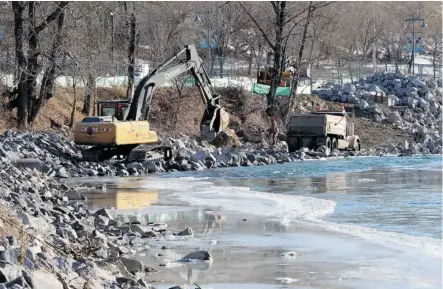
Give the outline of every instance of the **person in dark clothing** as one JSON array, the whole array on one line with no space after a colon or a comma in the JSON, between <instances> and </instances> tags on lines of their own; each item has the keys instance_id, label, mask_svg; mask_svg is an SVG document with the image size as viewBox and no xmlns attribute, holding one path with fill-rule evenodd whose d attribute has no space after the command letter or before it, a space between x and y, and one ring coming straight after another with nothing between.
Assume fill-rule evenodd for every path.
<instances>
[{"instance_id":1,"label":"person in dark clothing","mask_svg":"<svg viewBox=\"0 0 443 289\"><path fill-rule=\"evenodd\" d=\"M276 116L275 115L271 117L271 125L270 129L271 139L271 144L274 145L275 145L277 141L277 137L279 132L279 128L278 128Z\"/></svg>"}]
</instances>

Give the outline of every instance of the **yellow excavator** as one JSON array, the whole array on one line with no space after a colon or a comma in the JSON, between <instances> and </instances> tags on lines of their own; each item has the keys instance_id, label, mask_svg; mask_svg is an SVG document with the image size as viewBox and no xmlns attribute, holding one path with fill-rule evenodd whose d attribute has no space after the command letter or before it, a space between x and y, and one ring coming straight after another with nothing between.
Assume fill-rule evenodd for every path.
<instances>
[{"instance_id":1,"label":"yellow excavator","mask_svg":"<svg viewBox=\"0 0 443 289\"><path fill-rule=\"evenodd\" d=\"M228 128L229 120L229 115L220 104L220 97L216 95L206 71L194 45L187 45L184 49L169 59L148 75L141 79L135 90L132 100L106 101L98 103L98 116L86 117L80 122L75 125L74 140L76 144L92 146L82 152L83 159L89 161L103 161L116 156L125 156L131 161L149 161L168 160L172 158L172 150L170 146L159 145L159 140L156 132L151 130L148 119L152 98L156 88L186 73L190 73L194 77L196 85L206 107L200 124L201 140L212 142L223 132L232 137L233 131Z\"/></svg>"}]
</instances>

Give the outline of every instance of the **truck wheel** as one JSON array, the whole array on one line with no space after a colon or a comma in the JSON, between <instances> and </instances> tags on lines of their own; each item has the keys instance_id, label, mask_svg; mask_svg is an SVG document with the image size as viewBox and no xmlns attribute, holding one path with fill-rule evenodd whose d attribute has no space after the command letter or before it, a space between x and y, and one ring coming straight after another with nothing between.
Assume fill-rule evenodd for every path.
<instances>
[{"instance_id":1,"label":"truck wheel","mask_svg":"<svg viewBox=\"0 0 443 289\"><path fill-rule=\"evenodd\" d=\"M301 147L300 142L300 138L298 137L293 137L289 139L288 138L289 152L294 152L298 150L300 150Z\"/></svg>"},{"instance_id":2,"label":"truck wheel","mask_svg":"<svg viewBox=\"0 0 443 289\"><path fill-rule=\"evenodd\" d=\"M332 140L332 150L337 149L337 140L338 139L334 138Z\"/></svg>"},{"instance_id":3,"label":"truck wheel","mask_svg":"<svg viewBox=\"0 0 443 289\"><path fill-rule=\"evenodd\" d=\"M326 147L330 149L331 151L331 145L332 147L331 141L332 140L328 137L327 136L325 143Z\"/></svg>"}]
</instances>

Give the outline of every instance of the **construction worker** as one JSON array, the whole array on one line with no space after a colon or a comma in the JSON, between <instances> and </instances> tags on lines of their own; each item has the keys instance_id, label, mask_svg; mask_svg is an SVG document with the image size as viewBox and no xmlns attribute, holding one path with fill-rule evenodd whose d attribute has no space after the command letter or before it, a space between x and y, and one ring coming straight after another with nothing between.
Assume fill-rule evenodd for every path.
<instances>
[{"instance_id":1,"label":"construction worker","mask_svg":"<svg viewBox=\"0 0 443 289\"><path fill-rule=\"evenodd\" d=\"M274 145L276 144L277 138L279 131L277 123L277 120L275 115L274 114L271 118L271 126L270 130L271 136L271 144Z\"/></svg>"}]
</instances>

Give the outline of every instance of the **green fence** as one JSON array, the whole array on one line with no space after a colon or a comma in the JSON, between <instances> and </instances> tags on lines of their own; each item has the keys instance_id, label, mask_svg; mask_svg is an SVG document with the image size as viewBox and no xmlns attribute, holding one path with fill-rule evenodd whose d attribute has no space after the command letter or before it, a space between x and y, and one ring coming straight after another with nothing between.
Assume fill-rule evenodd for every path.
<instances>
[{"instance_id":1,"label":"green fence","mask_svg":"<svg viewBox=\"0 0 443 289\"><path fill-rule=\"evenodd\" d=\"M269 85L257 84L253 84L252 87L252 92L256 94L259 94L266 95L269 93L270 87ZM277 90L276 95L279 96L290 96L291 89L289 88L291 87L278 87Z\"/></svg>"}]
</instances>

